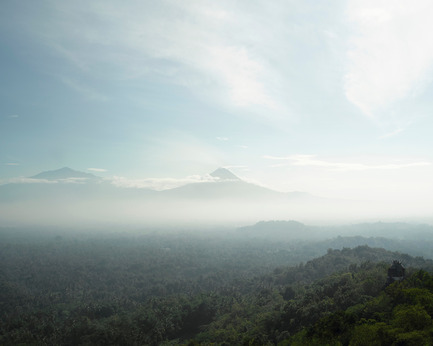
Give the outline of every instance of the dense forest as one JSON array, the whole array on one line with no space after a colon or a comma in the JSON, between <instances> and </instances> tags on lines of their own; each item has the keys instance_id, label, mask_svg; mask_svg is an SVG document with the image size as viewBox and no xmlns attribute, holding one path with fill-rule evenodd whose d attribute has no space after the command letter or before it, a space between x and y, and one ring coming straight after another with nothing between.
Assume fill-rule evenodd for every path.
<instances>
[{"instance_id":1,"label":"dense forest","mask_svg":"<svg viewBox=\"0 0 433 346\"><path fill-rule=\"evenodd\" d=\"M129 345L187 344L246 345L302 344L333 345L418 345L433 342L433 277L433 261L417 256L427 252L429 244L374 237L346 236L315 240L246 236L245 229L235 232L194 232L94 233L28 231L2 228L0 234L0 344ZM396 258L406 266L406 279L387 286L387 269ZM411 250L411 255L389 251L399 246Z\"/></svg>"}]
</instances>

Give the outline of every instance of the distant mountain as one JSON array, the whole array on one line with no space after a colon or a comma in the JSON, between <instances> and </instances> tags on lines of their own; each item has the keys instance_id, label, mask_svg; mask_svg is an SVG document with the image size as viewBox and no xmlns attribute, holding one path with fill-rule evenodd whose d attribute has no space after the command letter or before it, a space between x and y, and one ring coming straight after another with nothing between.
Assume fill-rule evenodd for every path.
<instances>
[{"instance_id":1,"label":"distant mountain","mask_svg":"<svg viewBox=\"0 0 433 346\"><path fill-rule=\"evenodd\" d=\"M213 182L207 182L193 183L168 190L160 191L162 195L185 199L247 199L250 201L257 199L281 198L285 197L285 194L275 191L256 185L245 182L239 179L240 180L224 180Z\"/></svg>"},{"instance_id":2,"label":"distant mountain","mask_svg":"<svg viewBox=\"0 0 433 346\"><path fill-rule=\"evenodd\" d=\"M97 193L101 193L101 197L106 197L106 191L111 190L110 195L114 191L124 197L133 195L135 199L141 196L145 197L152 191L152 197L158 197L158 201L168 198L202 200L217 199L238 199L261 203L271 200L308 199L313 197L306 193L300 192L284 193L243 181L226 168L219 168L209 174L217 180L210 182L191 183L178 187L161 191L155 191L148 189L137 189L114 186L111 182L95 175L75 170L68 167L64 167L59 169L42 172L21 181L0 186L0 202L5 195L18 197L22 196L38 198L38 195L58 192L65 193L71 192L84 194L88 194L91 190L95 198Z\"/></svg>"},{"instance_id":3,"label":"distant mountain","mask_svg":"<svg viewBox=\"0 0 433 346\"><path fill-rule=\"evenodd\" d=\"M55 170L43 172L31 177L33 179L58 180L69 179L80 179L97 180L102 179L92 174L78 171L77 171L67 167L63 167L63 168Z\"/></svg>"},{"instance_id":4,"label":"distant mountain","mask_svg":"<svg viewBox=\"0 0 433 346\"><path fill-rule=\"evenodd\" d=\"M56 170L42 172L29 178L25 178L16 182L3 185L0 185L0 203L12 203L28 202L32 201L40 207L45 203L55 203L59 208L62 204L66 207L70 203L97 203L97 201L111 202L129 200L146 199L156 191L145 189L122 188L114 185L109 181L92 174L74 170L64 166L63 168Z\"/></svg>"},{"instance_id":5,"label":"distant mountain","mask_svg":"<svg viewBox=\"0 0 433 346\"><path fill-rule=\"evenodd\" d=\"M218 168L209 175L216 181L191 183L178 187L161 191L153 191L155 195L159 195L161 198L172 197L184 199L219 199L223 198L232 199L246 199L259 202L270 199L307 198L312 196L302 192L283 193L257 185L243 181L229 170L225 168ZM20 182L12 183L0 186L0 192L6 190L6 185L10 191L17 190L33 190L32 193L39 189L46 190L59 190L64 189L66 185L71 189L79 190L94 189L96 187L89 187L96 184L105 189L110 188L119 191L123 190L136 191L135 195L139 196L150 189L138 189L114 186L111 182L95 175L71 169L72 168L64 167L60 169L42 172Z\"/></svg>"},{"instance_id":6,"label":"distant mountain","mask_svg":"<svg viewBox=\"0 0 433 346\"><path fill-rule=\"evenodd\" d=\"M240 181L241 179L235 175L230 171L227 169L223 168L219 168L210 174L213 177L218 178L222 180L227 180Z\"/></svg>"},{"instance_id":7,"label":"distant mountain","mask_svg":"<svg viewBox=\"0 0 433 346\"><path fill-rule=\"evenodd\" d=\"M111 220L126 222L137 222L153 224L166 223L177 225L184 223L217 224L234 223L241 224L262 219L275 219L294 218L302 212L310 214L314 203L324 204L321 200L307 194L298 192L284 193L243 181L227 169L219 168L211 173L212 181L192 183L175 188L159 191L141 188L132 188L116 186L109 180L87 173L66 167L59 169L40 173L31 177L0 186L0 223L4 220L37 220L50 220L71 220L75 222L84 218L104 222Z\"/></svg>"},{"instance_id":8,"label":"distant mountain","mask_svg":"<svg viewBox=\"0 0 433 346\"><path fill-rule=\"evenodd\" d=\"M295 199L308 197L309 195L305 193L296 192L290 193L284 193L254 184L246 182L242 180L227 169L223 168L219 168L210 174L213 177L218 178L218 180L211 182L204 182L192 183L168 190L161 191L161 195L185 200L192 199L196 200L201 199L207 200L214 199L239 200L243 200L250 203L263 203L271 201L281 201L289 199Z\"/></svg>"}]
</instances>

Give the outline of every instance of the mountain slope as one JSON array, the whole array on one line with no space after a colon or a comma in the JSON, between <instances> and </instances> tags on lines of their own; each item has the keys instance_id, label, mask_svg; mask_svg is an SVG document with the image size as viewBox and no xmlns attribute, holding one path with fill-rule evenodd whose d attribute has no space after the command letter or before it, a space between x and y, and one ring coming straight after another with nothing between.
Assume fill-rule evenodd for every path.
<instances>
[{"instance_id":1,"label":"mountain slope","mask_svg":"<svg viewBox=\"0 0 433 346\"><path fill-rule=\"evenodd\" d=\"M247 199L251 201L255 199L283 198L285 194L239 180L233 181L224 181L196 183L189 184L169 190L162 191L163 195L176 198L189 199Z\"/></svg>"},{"instance_id":2,"label":"mountain slope","mask_svg":"<svg viewBox=\"0 0 433 346\"><path fill-rule=\"evenodd\" d=\"M43 172L31 177L33 179L58 180L65 179L81 179L98 180L102 179L92 174L78 171L77 171L67 167L63 167L63 168L55 170Z\"/></svg>"},{"instance_id":3,"label":"mountain slope","mask_svg":"<svg viewBox=\"0 0 433 346\"><path fill-rule=\"evenodd\" d=\"M244 181L225 168L220 168L209 174L218 180L211 182L192 183L168 190L162 191L163 196L186 200L191 199L195 200L200 199L208 200L213 199L243 200L251 203L280 202L287 200L310 198L309 194L301 192L295 192L285 193L277 191L264 187L250 183Z\"/></svg>"},{"instance_id":4,"label":"mountain slope","mask_svg":"<svg viewBox=\"0 0 433 346\"><path fill-rule=\"evenodd\" d=\"M5 203L12 202L17 203L21 202L34 201L41 207L41 202L54 202L58 204L65 203L72 201L90 202L99 200L110 201L147 198L147 196L152 195L157 192L147 189L120 188L114 185L109 181L92 174L74 170L66 167L56 170L46 171L20 181L8 184L0 185L0 202Z\"/></svg>"}]
</instances>

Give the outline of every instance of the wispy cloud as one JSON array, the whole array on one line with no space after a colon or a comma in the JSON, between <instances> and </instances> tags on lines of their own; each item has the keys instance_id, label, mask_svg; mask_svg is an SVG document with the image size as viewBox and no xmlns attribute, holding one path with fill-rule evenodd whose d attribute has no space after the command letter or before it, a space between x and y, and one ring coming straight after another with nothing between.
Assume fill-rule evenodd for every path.
<instances>
[{"instance_id":1,"label":"wispy cloud","mask_svg":"<svg viewBox=\"0 0 433 346\"><path fill-rule=\"evenodd\" d=\"M106 169L98 168L87 168L88 171L97 172L107 172L107 171Z\"/></svg>"},{"instance_id":2,"label":"wispy cloud","mask_svg":"<svg viewBox=\"0 0 433 346\"><path fill-rule=\"evenodd\" d=\"M227 141L230 139L227 137L216 137L217 140L222 141Z\"/></svg>"},{"instance_id":3,"label":"wispy cloud","mask_svg":"<svg viewBox=\"0 0 433 346\"><path fill-rule=\"evenodd\" d=\"M234 169L232 168L239 169L248 169L248 166L244 165L224 165L223 168L230 169Z\"/></svg>"},{"instance_id":4,"label":"wispy cloud","mask_svg":"<svg viewBox=\"0 0 433 346\"><path fill-rule=\"evenodd\" d=\"M75 184L83 184L88 182L89 178L71 177L72 178L58 179L55 181L58 183Z\"/></svg>"},{"instance_id":5,"label":"wispy cloud","mask_svg":"<svg viewBox=\"0 0 433 346\"><path fill-rule=\"evenodd\" d=\"M23 177L16 177L14 178L4 179L0 181L0 184L12 183L15 184L83 184L87 183L89 179L87 178L81 178L77 177L77 178L54 179L43 179Z\"/></svg>"},{"instance_id":6,"label":"wispy cloud","mask_svg":"<svg viewBox=\"0 0 433 346\"><path fill-rule=\"evenodd\" d=\"M372 164L345 162L334 162L317 159L315 155L292 155L283 157L275 156L267 156L262 157L266 159L281 161L285 161L287 162L273 165L270 167L295 166L310 166L328 169L332 170L345 171L379 170L390 170L407 168L412 167L429 166L433 164L427 161L398 163Z\"/></svg>"},{"instance_id":7,"label":"wispy cloud","mask_svg":"<svg viewBox=\"0 0 433 346\"><path fill-rule=\"evenodd\" d=\"M350 47L347 52L348 64L348 70L345 76L345 92L347 99L357 106L368 116L374 116L394 103L422 91L427 82L432 79L433 53L433 42L428 35L433 29L433 23L431 19L433 12L433 3L428 0L422 0L409 3L403 0L388 1L360 0L352 0L348 2L347 12L348 18L354 26L356 34L350 42Z\"/></svg>"},{"instance_id":8,"label":"wispy cloud","mask_svg":"<svg viewBox=\"0 0 433 346\"><path fill-rule=\"evenodd\" d=\"M82 84L69 78L63 77L61 79L64 84L88 98L91 99L102 101L107 101L108 98L106 96L90 87Z\"/></svg>"},{"instance_id":9,"label":"wispy cloud","mask_svg":"<svg viewBox=\"0 0 433 346\"><path fill-rule=\"evenodd\" d=\"M259 106L268 109L277 109L281 101L277 95L284 94L283 88L275 93L278 81L283 79L274 67L276 55L275 48L279 49L281 42L272 42L272 46L262 51L259 43L263 40L270 45L270 38L275 40L274 29L262 20L264 5L252 5L210 1L181 3L165 0L150 3L135 1L120 5L114 2L96 1L91 4L79 1L55 3L50 6L49 26L36 22L42 19L32 18L32 35L36 35L49 48L82 72L104 79L114 79L120 81L135 79L155 80L187 87L229 107L249 108ZM88 97L104 100L104 96L90 87L66 77L62 82ZM287 19L272 6L266 10L270 16L277 16L279 22ZM287 61L281 56L279 64ZM95 21L83 20L91 16ZM278 4L282 9L289 5Z\"/></svg>"},{"instance_id":10,"label":"wispy cloud","mask_svg":"<svg viewBox=\"0 0 433 346\"><path fill-rule=\"evenodd\" d=\"M18 177L16 178L12 178L3 180L4 183L8 183L25 184L56 184L59 182L55 180L39 179L23 177Z\"/></svg>"},{"instance_id":11,"label":"wispy cloud","mask_svg":"<svg viewBox=\"0 0 433 346\"><path fill-rule=\"evenodd\" d=\"M7 166L18 166L21 164L17 163L9 162L4 164Z\"/></svg>"},{"instance_id":12,"label":"wispy cloud","mask_svg":"<svg viewBox=\"0 0 433 346\"><path fill-rule=\"evenodd\" d=\"M125 177L115 176L109 179L113 185L120 187L127 188L143 188L155 190L160 191L170 189L188 184L195 183L211 182L215 182L219 180L218 178L209 175L201 176L197 175L193 175L185 178L156 178L134 179L130 179Z\"/></svg>"},{"instance_id":13,"label":"wispy cloud","mask_svg":"<svg viewBox=\"0 0 433 346\"><path fill-rule=\"evenodd\" d=\"M391 137L397 136L398 135L404 131L404 129L400 128L398 129L397 129L391 132L385 134L379 137L379 139L385 139Z\"/></svg>"},{"instance_id":14,"label":"wispy cloud","mask_svg":"<svg viewBox=\"0 0 433 346\"><path fill-rule=\"evenodd\" d=\"M11 115L9 115L8 118L19 118L19 115L15 114Z\"/></svg>"}]
</instances>

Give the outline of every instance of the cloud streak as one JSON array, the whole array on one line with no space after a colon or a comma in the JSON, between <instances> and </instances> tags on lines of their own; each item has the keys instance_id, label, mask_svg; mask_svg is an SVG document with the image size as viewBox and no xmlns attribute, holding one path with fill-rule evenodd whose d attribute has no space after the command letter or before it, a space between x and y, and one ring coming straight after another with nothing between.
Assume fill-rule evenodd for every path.
<instances>
[{"instance_id":1,"label":"cloud streak","mask_svg":"<svg viewBox=\"0 0 433 346\"><path fill-rule=\"evenodd\" d=\"M202 176L197 175L193 175L185 178L154 178L134 179L130 179L125 177L115 176L109 179L114 186L125 188L135 188L150 189L160 191L174 188L182 186L188 184L195 183L216 182L220 180L219 178L208 175Z\"/></svg>"},{"instance_id":2,"label":"cloud streak","mask_svg":"<svg viewBox=\"0 0 433 346\"><path fill-rule=\"evenodd\" d=\"M107 172L107 171L106 169L98 168L87 168L88 171L97 172Z\"/></svg>"},{"instance_id":3,"label":"cloud streak","mask_svg":"<svg viewBox=\"0 0 433 346\"><path fill-rule=\"evenodd\" d=\"M61 79L64 84L81 94L87 98L100 101L107 101L108 99L106 96L95 90L89 87L71 79L70 78L62 77Z\"/></svg>"},{"instance_id":4,"label":"cloud streak","mask_svg":"<svg viewBox=\"0 0 433 346\"><path fill-rule=\"evenodd\" d=\"M267 156L262 157L269 160L282 161L286 162L273 165L271 167L295 166L316 167L339 171L355 171L378 170L391 170L415 167L431 166L433 163L425 161L402 163L389 163L377 165L370 165L363 163L334 162L317 159L315 155L293 155L282 157L265 155Z\"/></svg>"},{"instance_id":5,"label":"cloud streak","mask_svg":"<svg viewBox=\"0 0 433 346\"><path fill-rule=\"evenodd\" d=\"M2 184L12 183L13 184L56 184L59 182L55 180L40 179L21 177L17 177L15 178L6 179L2 180Z\"/></svg>"},{"instance_id":6,"label":"cloud streak","mask_svg":"<svg viewBox=\"0 0 433 346\"><path fill-rule=\"evenodd\" d=\"M396 136L403 132L404 130L405 129L400 128L398 129L397 129L389 133L387 133L379 137L379 139L384 139Z\"/></svg>"},{"instance_id":7,"label":"cloud streak","mask_svg":"<svg viewBox=\"0 0 433 346\"><path fill-rule=\"evenodd\" d=\"M17 178L4 179L0 181L0 184L9 184L7 183L16 184L85 184L90 179L86 178L82 178L78 177L61 179L43 179L23 177L15 177Z\"/></svg>"}]
</instances>

